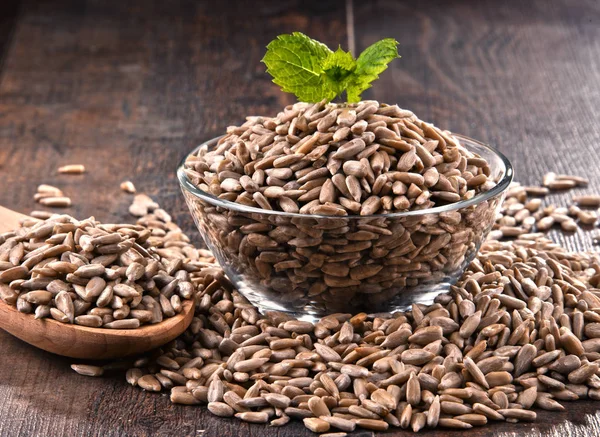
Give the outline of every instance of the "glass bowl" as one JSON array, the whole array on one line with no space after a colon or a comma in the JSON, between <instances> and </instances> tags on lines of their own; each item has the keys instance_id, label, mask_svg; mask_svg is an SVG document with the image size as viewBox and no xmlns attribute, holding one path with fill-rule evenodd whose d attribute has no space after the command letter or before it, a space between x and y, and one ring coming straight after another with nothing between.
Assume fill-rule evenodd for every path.
<instances>
[{"instance_id":1,"label":"glass bowl","mask_svg":"<svg viewBox=\"0 0 600 437\"><path fill-rule=\"evenodd\" d=\"M492 148L468 137L455 135L466 149L486 159L492 172L488 178L496 182L495 187L470 199L447 205L422 210L367 216L331 216L289 213L261 209L219 199L192 184L184 170L185 158L178 168L177 173L186 202L203 239L237 289L262 312L273 310L285 312L296 318L314 320L331 313L389 313L408 309L412 303L430 304L438 294L448 291L472 260L492 227L506 190L513 178L512 166L506 157ZM219 138L204 143L211 149Z\"/></svg>"}]
</instances>

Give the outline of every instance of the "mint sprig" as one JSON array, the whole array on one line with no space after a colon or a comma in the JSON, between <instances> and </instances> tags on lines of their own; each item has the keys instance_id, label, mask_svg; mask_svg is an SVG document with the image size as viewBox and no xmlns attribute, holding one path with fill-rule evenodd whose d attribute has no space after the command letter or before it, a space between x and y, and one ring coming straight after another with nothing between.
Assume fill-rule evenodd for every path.
<instances>
[{"instance_id":1,"label":"mint sprig","mask_svg":"<svg viewBox=\"0 0 600 437\"><path fill-rule=\"evenodd\" d=\"M398 42L391 38L384 39L373 44L363 51L357 59L340 48L333 52L325 45L299 32L280 35L267 46L267 51L262 61L266 64L268 73L273 76L273 82L280 86L283 91L293 93L301 101L309 102L330 101L339 96L345 91L349 102L360 102L360 96L382 72L386 70L389 62L399 57L397 50Z\"/></svg>"}]
</instances>

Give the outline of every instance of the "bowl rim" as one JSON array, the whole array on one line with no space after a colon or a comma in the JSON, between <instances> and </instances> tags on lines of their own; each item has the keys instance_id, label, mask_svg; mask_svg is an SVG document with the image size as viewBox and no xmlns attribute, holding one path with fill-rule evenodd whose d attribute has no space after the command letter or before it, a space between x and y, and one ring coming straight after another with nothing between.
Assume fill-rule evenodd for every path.
<instances>
[{"instance_id":1,"label":"bowl rim","mask_svg":"<svg viewBox=\"0 0 600 437\"><path fill-rule=\"evenodd\" d=\"M192 184L184 170L187 158L201 147L217 141L224 136L215 137L202 143L186 154L177 167L177 177L182 188L196 197L215 206L245 213L253 213L279 216L291 218L340 219L368 219L397 218L435 214L453 211L476 205L499 195L507 190L514 178L513 166L506 156L495 148L482 142L466 136L452 133L457 138L462 142L473 143L479 147L483 147L498 157L504 167L504 174L494 187L486 192L480 193L469 199L449 204L425 209L383 214L363 215L350 215L342 216L313 214L289 213L282 211L263 209L245 205L222 199L204 191Z\"/></svg>"}]
</instances>

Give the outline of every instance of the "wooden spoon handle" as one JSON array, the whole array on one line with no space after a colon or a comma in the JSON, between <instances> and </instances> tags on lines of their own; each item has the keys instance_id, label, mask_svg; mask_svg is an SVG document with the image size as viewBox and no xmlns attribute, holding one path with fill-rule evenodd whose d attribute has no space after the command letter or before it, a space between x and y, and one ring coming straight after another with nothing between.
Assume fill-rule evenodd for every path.
<instances>
[{"instance_id":1,"label":"wooden spoon handle","mask_svg":"<svg viewBox=\"0 0 600 437\"><path fill-rule=\"evenodd\" d=\"M27 216L11 210L0 206L0 233L1 233L13 230L19 227L19 221Z\"/></svg>"}]
</instances>

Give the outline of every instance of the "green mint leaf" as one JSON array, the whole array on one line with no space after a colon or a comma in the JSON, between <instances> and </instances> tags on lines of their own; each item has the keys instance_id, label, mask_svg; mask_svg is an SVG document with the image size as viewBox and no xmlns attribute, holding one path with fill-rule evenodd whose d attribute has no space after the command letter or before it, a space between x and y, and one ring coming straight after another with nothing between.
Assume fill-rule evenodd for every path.
<instances>
[{"instance_id":1,"label":"green mint leaf","mask_svg":"<svg viewBox=\"0 0 600 437\"><path fill-rule=\"evenodd\" d=\"M349 102L359 102L361 93L370 87L372 82L378 78L381 73L387 69L387 64L394 59L399 57L397 50L398 42L392 38L387 38L373 44L367 48L361 53L356 62L356 68L351 78L348 79L348 85L346 89Z\"/></svg>"},{"instance_id":2,"label":"green mint leaf","mask_svg":"<svg viewBox=\"0 0 600 437\"><path fill-rule=\"evenodd\" d=\"M341 94L346 87L348 79L356 69L356 62L351 53L343 51L340 46L335 52L329 54L327 58L324 61L322 66L326 79L330 86L336 93L336 95Z\"/></svg>"},{"instance_id":3,"label":"green mint leaf","mask_svg":"<svg viewBox=\"0 0 600 437\"><path fill-rule=\"evenodd\" d=\"M293 93L300 101L309 102L329 101L346 91L349 102L358 102L362 92L370 87L372 82L378 78L381 73L387 69L387 64L398 56L397 48L398 42L391 38L384 39L365 49L357 59L339 47L334 53L325 45L299 32L280 35L267 46L267 51L262 61L267 67L267 71L273 78L273 82L281 87L282 91Z\"/></svg>"},{"instance_id":4,"label":"green mint leaf","mask_svg":"<svg viewBox=\"0 0 600 437\"><path fill-rule=\"evenodd\" d=\"M267 46L267 51L262 61L266 64L268 73L273 77L273 82L281 87L283 91L295 94L299 100L307 102L317 102L324 99L331 100L338 94L330 85L323 70L323 63L333 52L325 45L299 32L295 32L290 35L288 34L280 35Z\"/></svg>"}]
</instances>

